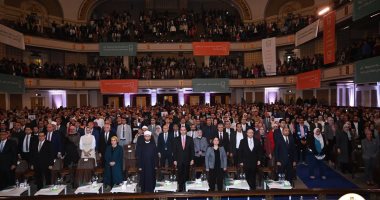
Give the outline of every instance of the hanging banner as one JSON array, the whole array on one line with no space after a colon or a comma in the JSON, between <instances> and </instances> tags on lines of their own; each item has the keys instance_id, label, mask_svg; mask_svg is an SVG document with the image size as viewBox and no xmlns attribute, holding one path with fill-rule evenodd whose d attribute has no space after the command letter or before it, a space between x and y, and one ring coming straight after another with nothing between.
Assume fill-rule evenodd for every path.
<instances>
[{"instance_id":1,"label":"hanging banner","mask_svg":"<svg viewBox=\"0 0 380 200\"><path fill-rule=\"evenodd\" d=\"M226 93L230 92L229 89L229 79L192 79L192 84L193 92L219 92Z\"/></svg>"},{"instance_id":2,"label":"hanging banner","mask_svg":"<svg viewBox=\"0 0 380 200\"><path fill-rule=\"evenodd\" d=\"M8 27L0 24L0 43L1 43L18 48L24 50L25 50L24 36L23 34Z\"/></svg>"},{"instance_id":3,"label":"hanging banner","mask_svg":"<svg viewBox=\"0 0 380 200\"><path fill-rule=\"evenodd\" d=\"M276 61L277 61L276 54L276 38L274 37L266 39L264 39L262 41L262 55L264 68L267 76L271 76L276 75L276 66L277 68Z\"/></svg>"},{"instance_id":4,"label":"hanging banner","mask_svg":"<svg viewBox=\"0 0 380 200\"><path fill-rule=\"evenodd\" d=\"M335 24L336 17L336 13L337 12L333 11L324 16L323 19L323 38L324 58L324 64L328 64L336 62L335 61L335 42L336 44L335 37L335 28L336 22Z\"/></svg>"},{"instance_id":5,"label":"hanging banner","mask_svg":"<svg viewBox=\"0 0 380 200\"><path fill-rule=\"evenodd\" d=\"M14 93L24 93L25 91L25 87L24 78L22 77L15 76L3 74L0 74L0 90L1 92Z\"/></svg>"},{"instance_id":6,"label":"hanging banner","mask_svg":"<svg viewBox=\"0 0 380 200\"><path fill-rule=\"evenodd\" d=\"M321 71L320 69L312 71L303 73L297 75L297 81L296 86L297 90L309 89L314 88L320 88L321 84Z\"/></svg>"},{"instance_id":7,"label":"hanging banner","mask_svg":"<svg viewBox=\"0 0 380 200\"><path fill-rule=\"evenodd\" d=\"M100 56L136 56L137 52L137 43L133 42L115 42L111 43L99 43L99 52Z\"/></svg>"},{"instance_id":8,"label":"hanging banner","mask_svg":"<svg viewBox=\"0 0 380 200\"><path fill-rule=\"evenodd\" d=\"M225 56L229 55L230 49L230 42L194 42L192 43L193 51L193 55L198 56Z\"/></svg>"},{"instance_id":9,"label":"hanging banner","mask_svg":"<svg viewBox=\"0 0 380 200\"><path fill-rule=\"evenodd\" d=\"M132 79L134 80L101 80L100 83L100 87L101 93L137 93L138 91L138 80Z\"/></svg>"},{"instance_id":10,"label":"hanging banner","mask_svg":"<svg viewBox=\"0 0 380 200\"><path fill-rule=\"evenodd\" d=\"M295 46L298 46L311 40L317 37L318 36L319 18L318 20L302 29L300 31L296 32L295 39Z\"/></svg>"},{"instance_id":11,"label":"hanging banner","mask_svg":"<svg viewBox=\"0 0 380 200\"><path fill-rule=\"evenodd\" d=\"M355 21L371 14L375 12L380 10L380 1L378 0L354 0L353 9L353 21Z\"/></svg>"},{"instance_id":12,"label":"hanging banner","mask_svg":"<svg viewBox=\"0 0 380 200\"><path fill-rule=\"evenodd\" d=\"M380 82L380 56L376 57L361 60L354 63L355 69L355 83L359 84L364 83Z\"/></svg>"}]
</instances>

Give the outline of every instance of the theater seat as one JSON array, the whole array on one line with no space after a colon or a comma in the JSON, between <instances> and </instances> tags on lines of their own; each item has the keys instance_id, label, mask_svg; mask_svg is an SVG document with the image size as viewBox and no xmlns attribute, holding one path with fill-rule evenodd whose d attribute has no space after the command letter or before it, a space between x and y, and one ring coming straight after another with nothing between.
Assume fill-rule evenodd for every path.
<instances>
[{"instance_id":1,"label":"theater seat","mask_svg":"<svg viewBox=\"0 0 380 200\"><path fill-rule=\"evenodd\" d=\"M95 159L91 158L86 159L82 158L78 161L78 165L76 170L75 183L75 187L79 186L86 183L90 182L91 178L94 173L95 165Z\"/></svg>"}]
</instances>

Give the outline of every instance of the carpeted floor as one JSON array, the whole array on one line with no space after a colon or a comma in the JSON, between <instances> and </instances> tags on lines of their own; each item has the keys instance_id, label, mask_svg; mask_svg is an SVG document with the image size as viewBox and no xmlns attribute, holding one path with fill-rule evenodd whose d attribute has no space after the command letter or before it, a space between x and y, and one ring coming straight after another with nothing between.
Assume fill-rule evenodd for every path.
<instances>
[{"instance_id":1,"label":"carpeted floor","mask_svg":"<svg viewBox=\"0 0 380 200\"><path fill-rule=\"evenodd\" d=\"M308 166L302 165L297 166L297 175L303 182L308 188L341 188L350 189L359 188L359 187L328 166L324 163L323 162L324 167L325 175L328 178L325 180L321 179L319 175L320 174L316 174L316 179L313 180L309 178L309 170Z\"/></svg>"}]
</instances>

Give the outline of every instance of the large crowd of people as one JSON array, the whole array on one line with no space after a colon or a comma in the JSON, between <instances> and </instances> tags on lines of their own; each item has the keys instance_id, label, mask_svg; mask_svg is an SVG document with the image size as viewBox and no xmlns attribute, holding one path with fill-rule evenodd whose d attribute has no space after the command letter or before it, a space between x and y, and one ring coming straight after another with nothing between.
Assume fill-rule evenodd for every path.
<instances>
[{"instance_id":1,"label":"large crowd of people","mask_svg":"<svg viewBox=\"0 0 380 200\"><path fill-rule=\"evenodd\" d=\"M311 23L315 20L315 16L302 16L298 14L290 14L282 19L271 22L264 21L247 24L243 23L238 14L227 10L205 10L200 12L196 12L191 10L183 10L178 13L158 13L155 11L144 11L135 16L128 11L103 14L94 14L86 24L59 24L54 21L50 25L43 24L43 18L36 13L32 13L22 17L18 22L3 21L3 23L23 33L27 34L45 36L53 38L77 42L164 42L184 42L204 40L219 41L231 41L235 42L256 40L265 38L290 34L294 33Z\"/></svg>"},{"instance_id":2,"label":"large crowd of people","mask_svg":"<svg viewBox=\"0 0 380 200\"><path fill-rule=\"evenodd\" d=\"M66 168L75 168L81 159L94 159L98 168L104 168L103 182L109 186L119 184L129 176L127 164L132 162L122 154L133 144L137 161L136 166L139 170L139 182L142 192L152 192L155 186L158 170L167 167L177 169L178 191L184 191L185 182L200 175L198 174L191 175L189 171L193 165L208 172L208 180L211 190L222 190L227 168L235 166L242 170L251 189L257 189L256 175L262 167L271 167L276 173L284 174L287 181L294 182L296 165L307 165L309 169L309 179L315 179L318 173L322 181L330 177L324 173L325 163L338 167L343 173L352 172L357 165L363 165L365 169L365 180L368 185L373 185L378 177L373 175L379 167L380 110L376 109L331 107L299 103L290 105L282 104L261 104L221 105L177 106L173 105L164 107L158 106L141 108L135 107L114 108L95 107L44 109L3 110L0 115L0 190L15 183L15 171L18 160L26 160L30 169L34 171L34 181L38 188L42 188L44 178L47 185L51 183L51 172L54 159L62 159ZM359 160L355 155L359 152ZM68 177L65 181L72 181Z\"/></svg>"},{"instance_id":3,"label":"large crowd of people","mask_svg":"<svg viewBox=\"0 0 380 200\"><path fill-rule=\"evenodd\" d=\"M122 57L98 57L95 61L88 65L78 64L70 64L66 66L52 63L47 63L39 65L34 63L28 64L17 60L4 58L0 60L0 73L26 77L37 78L67 79L76 80L88 80L119 79L130 78L147 80L160 79L181 79L204 78L255 78L266 77L264 66L261 64L253 64L245 68L242 57L233 57L229 56L225 57L210 57L209 66L203 63L197 63L193 57L182 57L178 58L172 57L164 57L144 56L142 57L135 57L130 64L129 70L124 66ZM316 55L312 58L307 57L303 58L294 57L281 63L279 59L276 75L291 75L308 71L324 67L321 55Z\"/></svg>"}]
</instances>

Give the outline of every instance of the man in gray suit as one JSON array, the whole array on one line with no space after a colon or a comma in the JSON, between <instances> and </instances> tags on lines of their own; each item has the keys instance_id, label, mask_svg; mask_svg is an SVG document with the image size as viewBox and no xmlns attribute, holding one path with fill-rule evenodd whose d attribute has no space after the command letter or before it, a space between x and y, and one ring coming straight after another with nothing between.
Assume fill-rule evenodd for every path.
<instances>
[{"instance_id":1,"label":"man in gray suit","mask_svg":"<svg viewBox=\"0 0 380 200\"><path fill-rule=\"evenodd\" d=\"M156 121L154 118L151 118L150 122L151 122L149 126L148 127L148 131L153 132L151 133L155 133L156 129L156 124L157 126Z\"/></svg>"},{"instance_id":2,"label":"man in gray suit","mask_svg":"<svg viewBox=\"0 0 380 200\"><path fill-rule=\"evenodd\" d=\"M124 118L123 117L121 123L117 128L117 136L119 139L119 145L122 146L126 145L131 144L132 140L132 133L131 126L127 124L126 123L126 119Z\"/></svg>"}]
</instances>

